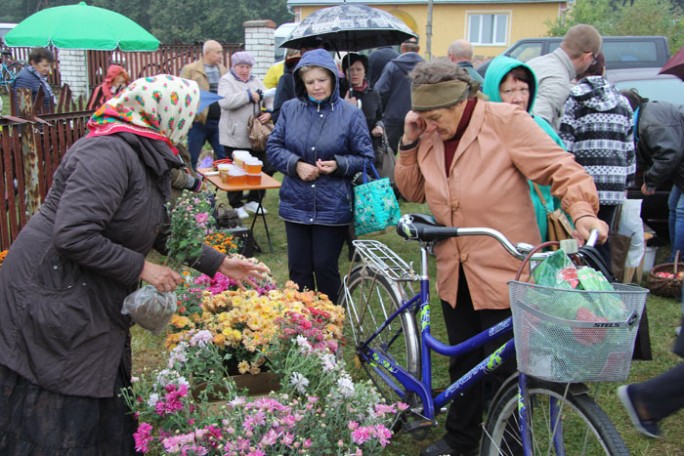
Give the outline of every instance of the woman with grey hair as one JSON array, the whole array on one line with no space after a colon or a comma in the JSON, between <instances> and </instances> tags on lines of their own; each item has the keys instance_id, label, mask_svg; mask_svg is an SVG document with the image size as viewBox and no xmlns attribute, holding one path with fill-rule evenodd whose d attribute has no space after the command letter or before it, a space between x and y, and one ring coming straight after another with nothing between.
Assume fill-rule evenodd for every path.
<instances>
[{"instance_id":1,"label":"woman with grey hair","mask_svg":"<svg viewBox=\"0 0 684 456\"><path fill-rule=\"evenodd\" d=\"M446 59L436 59L426 63L419 63L410 74L412 81L412 110L407 114L395 170L396 185L408 201L427 202L437 222L447 226L483 226L498 230L513 242L540 243L540 237L529 192L528 179L542 185L551 185L552 194L561 200L563 209L571 216L580 235L586 239L592 229L598 228L601 243L608 237L608 226L596 217L599 202L592 178L536 124L529 114L514 105L484 101L466 71ZM514 278L520 263L504 251L494 240L478 237L449 238L435 245L437 268L437 283L450 344L455 345L510 316L507 282ZM448 413L445 436L422 451L422 455L479 455L483 406L483 386L478 384L454 400ZM450 377L454 380L466 373L487 354L503 344L506 340L497 340L450 363ZM495 380L501 381L516 368L512 361L494 372Z\"/></svg>"}]
</instances>

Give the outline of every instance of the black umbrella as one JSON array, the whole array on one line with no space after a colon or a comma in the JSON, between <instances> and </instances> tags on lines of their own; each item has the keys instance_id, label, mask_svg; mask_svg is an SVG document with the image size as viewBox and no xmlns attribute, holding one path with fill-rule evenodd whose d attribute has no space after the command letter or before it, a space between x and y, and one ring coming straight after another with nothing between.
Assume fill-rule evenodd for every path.
<instances>
[{"instance_id":1,"label":"black umbrella","mask_svg":"<svg viewBox=\"0 0 684 456\"><path fill-rule=\"evenodd\" d=\"M300 49L302 43L314 38L320 38L327 42L338 51L357 51L391 45L397 45L410 38L417 38L417 34L412 31L404 22L387 12L364 5L345 4L317 10L302 21L291 32L288 39L279 46L283 48Z\"/></svg>"}]
</instances>

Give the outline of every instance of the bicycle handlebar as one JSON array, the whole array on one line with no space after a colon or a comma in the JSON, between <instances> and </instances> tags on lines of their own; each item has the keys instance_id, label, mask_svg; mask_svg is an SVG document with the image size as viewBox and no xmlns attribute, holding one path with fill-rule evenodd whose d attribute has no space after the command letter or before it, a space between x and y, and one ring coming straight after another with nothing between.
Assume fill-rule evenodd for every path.
<instances>
[{"instance_id":1,"label":"bicycle handlebar","mask_svg":"<svg viewBox=\"0 0 684 456\"><path fill-rule=\"evenodd\" d=\"M397 224L397 233L402 237L408 240L416 240L422 242L433 242L453 237L468 236L487 236L493 238L499 242L507 252L516 258L523 260L534 247L530 244L522 243L515 245L510 241L500 232L494 229L482 227L447 227L436 223L433 217L422 214L406 214L402 216ZM598 239L598 230L592 230L590 237L587 241L586 245L593 247ZM534 261L541 261L554 252L541 252L535 253L531 259Z\"/></svg>"}]
</instances>

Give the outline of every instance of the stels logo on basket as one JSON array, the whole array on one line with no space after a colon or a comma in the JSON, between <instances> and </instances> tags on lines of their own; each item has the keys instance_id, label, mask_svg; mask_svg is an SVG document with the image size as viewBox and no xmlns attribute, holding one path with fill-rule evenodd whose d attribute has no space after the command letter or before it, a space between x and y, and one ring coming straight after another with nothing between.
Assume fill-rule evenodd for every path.
<instances>
[{"instance_id":1,"label":"stels logo on basket","mask_svg":"<svg viewBox=\"0 0 684 456\"><path fill-rule=\"evenodd\" d=\"M620 323L594 323L593 327L598 328L615 328L620 327Z\"/></svg>"}]
</instances>

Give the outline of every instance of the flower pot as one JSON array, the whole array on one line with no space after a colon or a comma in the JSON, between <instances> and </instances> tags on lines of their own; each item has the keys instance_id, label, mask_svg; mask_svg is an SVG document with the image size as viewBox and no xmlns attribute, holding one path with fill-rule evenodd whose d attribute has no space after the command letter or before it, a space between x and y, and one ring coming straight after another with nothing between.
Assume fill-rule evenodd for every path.
<instances>
[{"instance_id":1,"label":"flower pot","mask_svg":"<svg viewBox=\"0 0 684 456\"><path fill-rule=\"evenodd\" d=\"M247 374L231 375L231 379L235 382L238 392L243 392L246 390L246 396L262 396L267 395L272 391L279 391L280 389L278 378L273 372L263 372L256 374ZM193 398L197 401L200 399L200 393L206 389L207 385L203 382L193 386L192 391ZM215 394L209 394L208 399L213 402L222 400L221 397ZM214 391L218 394L224 394L228 391L223 387L217 386Z\"/></svg>"}]
</instances>

